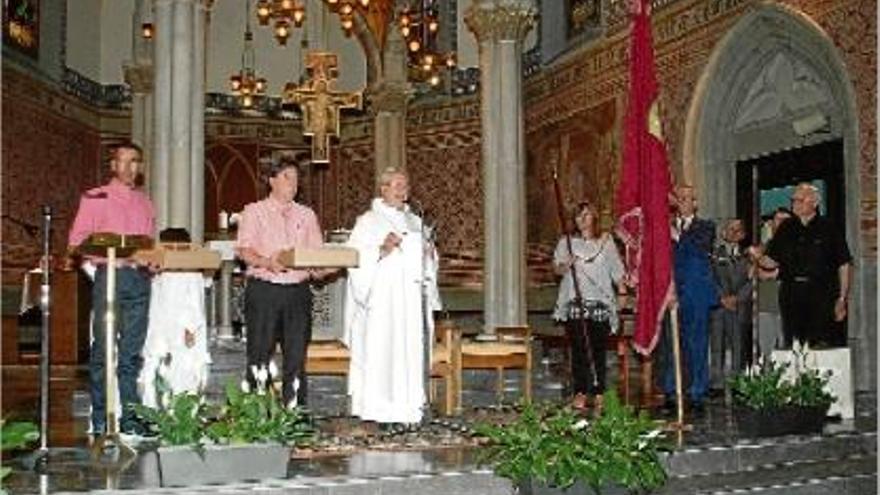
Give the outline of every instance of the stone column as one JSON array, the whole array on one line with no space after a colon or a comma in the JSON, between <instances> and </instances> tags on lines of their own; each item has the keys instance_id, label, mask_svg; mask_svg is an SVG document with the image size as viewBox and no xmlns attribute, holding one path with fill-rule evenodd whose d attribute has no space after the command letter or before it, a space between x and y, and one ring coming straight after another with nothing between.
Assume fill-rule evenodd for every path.
<instances>
[{"instance_id":1,"label":"stone column","mask_svg":"<svg viewBox=\"0 0 880 495\"><path fill-rule=\"evenodd\" d=\"M535 22L536 11L530 0L482 0L474 3L466 13L466 24L478 39L481 77L481 106L485 236L484 305L485 331L492 333L497 326L527 325L525 242L525 158L521 70L522 46L525 36Z\"/></svg>"},{"instance_id":2,"label":"stone column","mask_svg":"<svg viewBox=\"0 0 880 495\"><path fill-rule=\"evenodd\" d=\"M204 175L205 171L204 162L205 150L204 141L204 120L206 61L205 53L206 39L206 27L208 12L213 0L197 0L194 9L192 33L193 44L192 55L191 115L190 126L191 137L190 148L190 230L193 242L204 242L204 186L205 182Z\"/></svg>"},{"instance_id":3,"label":"stone column","mask_svg":"<svg viewBox=\"0 0 880 495\"><path fill-rule=\"evenodd\" d=\"M153 171L150 182L153 199L155 204L158 228L181 227L188 229L195 241L203 241L204 193L204 54L205 17L210 4L209 0L155 0L154 8L155 20L154 60Z\"/></svg>"},{"instance_id":4,"label":"stone column","mask_svg":"<svg viewBox=\"0 0 880 495\"><path fill-rule=\"evenodd\" d=\"M390 29L383 57L382 80L370 94L374 119L374 154L376 177L387 167L406 169L406 110L410 89L407 79L407 55L405 42L397 29Z\"/></svg>"},{"instance_id":5,"label":"stone column","mask_svg":"<svg viewBox=\"0 0 880 495\"><path fill-rule=\"evenodd\" d=\"M170 125L171 131L169 186L170 195L168 216L169 226L176 227L184 227L191 230L191 196L192 152L191 148L192 134L192 92L194 52L194 42L193 23L195 0L173 0L173 38L171 54L173 76L170 90L172 102Z\"/></svg>"},{"instance_id":6,"label":"stone column","mask_svg":"<svg viewBox=\"0 0 880 495\"><path fill-rule=\"evenodd\" d=\"M171 131L170 122L172 103L171 91L172 69L171 51L173 39L172 19L173 21L172 0L154 0L154 47L153 144L152 160L150 170L150 190L156 213L156 223L159 230L169 226L169 200Z\"/></svg>"},{"instance_id":7,"label":"stone column","mask_svg":"<svg viewBox=\"0 0 880 495\"><path fill-rule=\"evenodd\" d=\"M153 109L153 65L152 56L153 46L152 41L143 37L141 33L141 26L148 18L146 0L137 0L132 19L132 60L123 65L124 77L132 92L132 131L131 140L142 147L143 151L142 159L146 165L145 176L148 194L150 192L153 137L152 113Z\"/></svg>"}]
</instances>

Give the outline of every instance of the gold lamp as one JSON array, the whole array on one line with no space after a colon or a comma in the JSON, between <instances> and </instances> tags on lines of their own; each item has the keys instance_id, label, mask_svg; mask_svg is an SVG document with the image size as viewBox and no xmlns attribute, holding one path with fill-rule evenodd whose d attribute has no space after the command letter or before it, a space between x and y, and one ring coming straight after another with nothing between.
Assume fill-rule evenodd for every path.
<instances>
[{"instance_id":1,"label":"gold lamp","mask_svg":"<svg viewBox=\"0 0 880 495\"><path fill-rule=\"evenodd\" d=\"M241 68L238 73L234 74L230 77L230 87L233 94L238 97L240 105L244 108L252 108L255 102L255 96L265 94L267 87L267 82L265 78L257 77L255 67L255 51L253 45L253 35L250 24L250 0L246 0L246 26L244 34L244 46L242 54L242 63Z\"/></svg>"},{"instance_id":2,"label":"gold lamp","mask_svg":"<svg viewBox=\"0 0 880 495\"><path fill-rule=\"evenodd\" d=\"M434 0L419 0L415 8L408 4L403 7L398 15L397 26L406 42L409 55L409 73L412 80L426 82L432 86L438 86L442 80L441 75L441 69L453 69L456 65L455 52L441 52L438 47L438 42L437 38L440 30L439 13Z\"/></svg>"},{"instance_id":3,"label":"gold lamp","mask_svg":"<svg viewBox=\"0 0 880 495\"><path fill-rule=\"evenodd\" d=\"M339 16L339 21L345 35L351 36L354 26L354 16L356 11L361 11L362 14L367 14L371 0L323 0L329 9Z\"/></svg>"},{"instance_id":4,"label":"gold lamp","mask_svg":"<svg viewBox=\"0 0 880 495\"><path fill-rule=\"evenodd\" d=\"M292 28L301 28L306 18L305 0L258 0L256 7L256 14L260 25L267 26L272 22L275 39L280 45L285 46L292 33ZM250 9L247 14L250 15Z\"/></svg>"}]
</instances>

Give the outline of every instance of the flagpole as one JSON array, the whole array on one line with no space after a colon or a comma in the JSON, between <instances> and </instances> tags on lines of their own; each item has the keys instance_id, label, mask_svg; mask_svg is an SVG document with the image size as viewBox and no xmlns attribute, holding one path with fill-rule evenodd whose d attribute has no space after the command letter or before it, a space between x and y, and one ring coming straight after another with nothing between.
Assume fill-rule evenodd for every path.
<instances>
[{"instance_id":1,"label":"flagpole","mask_svg":"<svg viewBox=\"0 0 880 495\"><path fill-rule=\"evenodd\" d=\"M759 289L758 285L760 268L758 263L753 263L750 278L752 283L751 292L752 301L751 302L752 339L751 366L758 362L760 353L765 352L760 347L759 308ZM752 224L752 246L757 246L761 244L760 231L760 220L761 216L760 201L759 173L757 161L752 164L751 176L752 210L751 222Z\"/></svg>"},{"instance_id":2,"label":"flagpole","mask_svg":"<svg viewBox=\"0 0 880 495\"><path fill-rule=\"evenodd\" d=\"M677 300L670 305L670 314L672 338L674 366L674 372L676 396L676 403L677 421L676 425L679 429L683 429L684 425L684 409L681 360L680 335L680 329L678 315L678 303Z\"/></svg>"}]
</instances>

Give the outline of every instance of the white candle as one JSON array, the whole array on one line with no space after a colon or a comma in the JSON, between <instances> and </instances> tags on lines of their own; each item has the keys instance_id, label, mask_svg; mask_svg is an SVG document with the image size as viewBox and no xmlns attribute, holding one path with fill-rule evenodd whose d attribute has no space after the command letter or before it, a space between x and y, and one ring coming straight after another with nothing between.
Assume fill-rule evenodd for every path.
<instances>
[{"instance_id":1,"label":"white candle","mask_svg":"<svg viewBox=\"0 0 880 495\"><path fill-rule=\"evenodd\" d=\"M228 222L229 218L228 213L224 210L219 211L218 226L219 230L224 231L228 229Z\"/></svg>"}]
</instances>

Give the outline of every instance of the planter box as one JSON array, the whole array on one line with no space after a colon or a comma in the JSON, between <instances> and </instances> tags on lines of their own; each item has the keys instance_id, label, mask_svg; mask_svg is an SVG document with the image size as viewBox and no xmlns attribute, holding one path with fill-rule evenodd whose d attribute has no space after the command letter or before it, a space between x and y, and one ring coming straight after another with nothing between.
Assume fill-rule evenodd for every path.
<instances>
[{"instance_id":1,"label":"planter box","mask_svg":"<svg viewBox=\"0 0 880 495\"><path fill-rule=\"evenodd\" d=\"M290 447L274 444L248 444L227 446L208 445L198 451L190 446L161 447L154 451L160 486L164 487L215 484L225 484L246 481L260 481L270 478L286 478L290 453Z\"/></svg>"},{"instance_id":2,"label":"planter box","mask_svg":"<svg viewBox=\"0 0 880 495\"><path fill-rule=\"evenodd\" d=\"M617 485L612 485L601 488L601 492L597 492L583 482L578 481L573 485L565 489L549 486L543 483L530 480L516 484L516 493L519 495L592 495L600 493L603 495L625 495L631 493L624 487Z\"/></svg>"},{"instance_id":3,"label":"planter box","mask_svg":"<svg viewBox=\"0 0 880 495\"><path fill-rule=\"evenodd\" d=\"M829 407L809 407L787 406L777 409L759 410L738 406L735 409L735 416L738 429L740 433L746 436L758 437L813 433L821 432Z\"/></svg>"}]
</instances>

